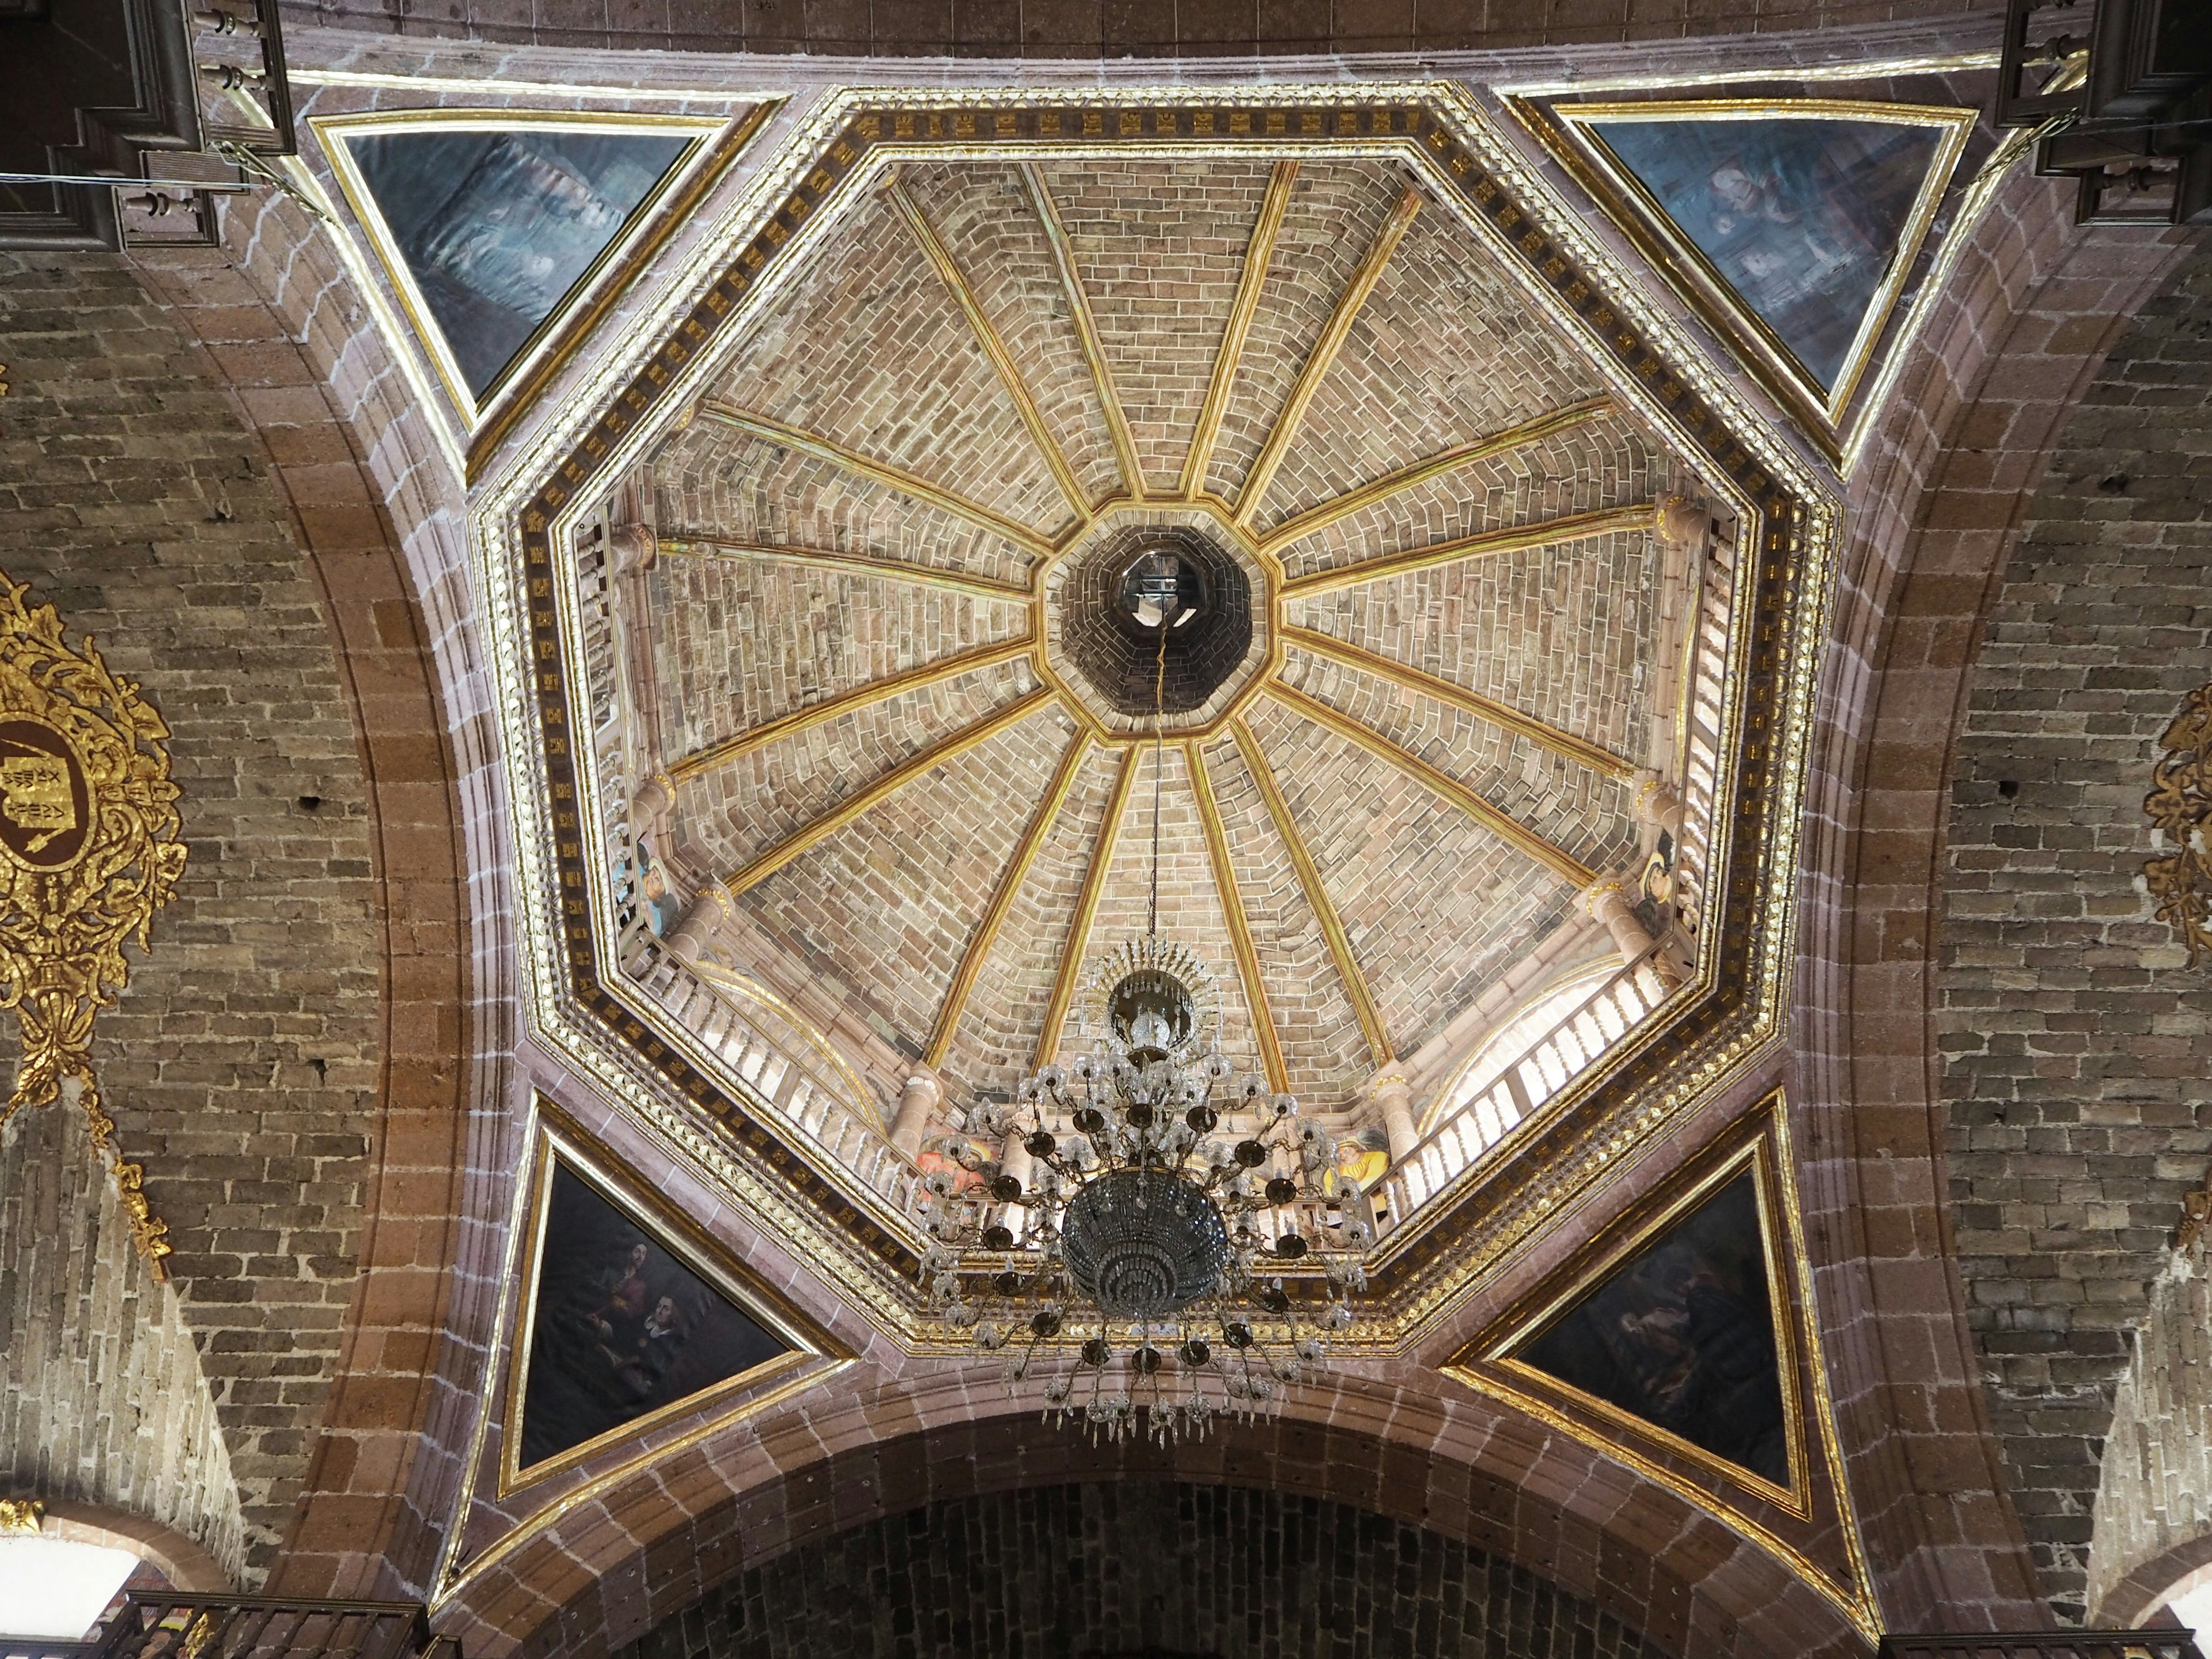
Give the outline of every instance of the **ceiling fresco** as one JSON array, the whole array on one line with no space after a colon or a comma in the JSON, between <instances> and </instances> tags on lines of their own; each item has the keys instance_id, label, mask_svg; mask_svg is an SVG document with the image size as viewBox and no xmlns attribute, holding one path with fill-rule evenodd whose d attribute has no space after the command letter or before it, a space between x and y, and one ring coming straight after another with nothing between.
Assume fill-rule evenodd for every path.
<instances>
[{"instance_id":1,"label":"ceiling fresco","mask_svg":"<svg viewBox=\"0 0 2212 1659\"><path fill-rule=\"evenodd\" d=\"M1158 918L1215 975L1231 1054L1350 1126L1371 1123L1388 1090L1455 1103L1393 1156L1372 1324L1354 1340L1396 1348L1771 1030L1789 887L1808 628L1824 603L1829 502L1455 93L1429 88L1091 106L1073 98L882 105L836 98L759 184L744 239L704 251L686 308L604 367L574 410L482 496L477 533L516 679L510 777L550 833L521 838L534 1030L692 1168L807 1248L824 1274L901 1344L929 1346L914 1296L913 1165L885 1140L903 1104L997 1096L1080 1036L1084 963L1149 921L1157 819ZM1114 598L1129 550L1174 544L1209 597L1201 629L1154 670L1159 731ZM1480 1052L1516 1012L1587 982L1590 997L1518 1070Z\"/></svg>"}]
</instances>

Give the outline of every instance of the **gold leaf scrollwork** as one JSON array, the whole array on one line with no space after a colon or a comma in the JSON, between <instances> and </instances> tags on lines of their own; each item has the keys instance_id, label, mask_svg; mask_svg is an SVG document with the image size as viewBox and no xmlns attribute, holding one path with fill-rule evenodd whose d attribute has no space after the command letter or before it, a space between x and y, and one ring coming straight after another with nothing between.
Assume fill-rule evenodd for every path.
<instances>
[{"instance_id":1,"label":"gold leaf scrollwork","mask_svg":"<svg viewBox=\"0 0 2212 1659\"><path fill-rule=\"evenodd\" d=\"M16 1010L23 1048L14 1091L0 1108L0 1125L19 1109L70 1100L84 1110L91 1140L130 1215L135 1243L158 1279L166 1279L167 1230L144 1195L143 1167L124 1160L113 1142L114 1122L103 1109L89 1055L94 1014L114 1001L127 981L126 940L146 949L153 913L173 897L187 855L165 742L170 731L134 684L111 672L88 637L81 652L69 648L53 607L26 604L27 587L0 575L0 1006Z\"/></svg>"},{"instance_id":2,"label":"gold leaf scrollwork","mask_svg":"<svg viewBox=\"0 0 2212 1659\"><path fill-rule=\"evenodd\" d=\"M2154 769L2154 789L2144 799L2163 855L2147 861L2144 872L2148 889L2157 905L2156 915L2181 934L2191 968L2198 965L2212 945L2212 843L2208 843L2208 830L2212 830L2212 684L2193 690L2160 740L2165 752Z\"/></svg>"}]
</instances>

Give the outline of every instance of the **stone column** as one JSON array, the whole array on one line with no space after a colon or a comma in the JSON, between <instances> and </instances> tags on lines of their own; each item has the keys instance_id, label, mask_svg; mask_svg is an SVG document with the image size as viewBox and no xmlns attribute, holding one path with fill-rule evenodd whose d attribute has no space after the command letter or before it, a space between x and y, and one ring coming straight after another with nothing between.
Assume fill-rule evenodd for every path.
<instances>
[{"instance_id":1,"label":"stone column","mask_svg":"<svg viewBox=\"0 0 2212 1659\"><path fill-rule=\"evenodd\" d=\"M1024 1194L1030 1191L1034 1169L1034 1161L1025 1145L1026 1132L1018 1128L1008 1132L1000 1149L999 1160L1002 1172L1013 1176L1020 1182Z\"/></svg>"},{"instance_id":2,"label":"stone column","mask_svg":"<svg viewBox=\"0 0 2212 1659\"><path fill-rule=\"evenodd\" d=\"M1382 1121L1387 1136L1391 1163L1395 1165L1410 1158L1419 1141L1418 1127L1412 1109L1410 1083L1403 1070L1393 1063L1377 1073L1370 1080L1367 1090Z\"/></svg>"},{"instance_id":3,"label":"stone column","mask_svg":"<svg viewBox=\"0 0 2212 1659\"><path fill-rule=\"evenodd\" d=\"M928 1129L930 1120L941 1098L941 1085L933 1073L925 1069L908 1075L903 1085L890 1133L892 1147L910 1161L916 1159Z\"/></svg>"},{"instance_id":4,"label":"stone column","mask_svg":"<svg viewBox=\"0 0 2212 1659\"><path fill-rule=\"evenodd\" d=\"M1679 845L1682 836L1684 805L1670 784L1657 772L1645 769L1634 776L1632 798L1632 813L1638 822L1663 830Z\"/></svg>"},{"instance_id":5,"label":"stone column","mask_svg":"<svg viewBox=\"0 0 2212 1659\"><path fill-rule=\"evenodd\" d=\"M734 901L726 888L718 881L708 886L694 899L665 942L665 947L686 963L697 963L720 923L734 915Z\"/></svg>"},{"instance_id":6,"label":"stone column","mask_svg":"<svg viewBox=\"0 0 2212 1659\"><path fill-rule=\"evenodd\" d=\"M1601 878L1580 896L1584 910L1610 932L1624 964L1632 964L1650 953L1655 970L1669 984L1680 983L1680 970L1662 953L1653 954L1656 942L1635 915L1629 896L1634 890L1633 878L1625 875L1613 875Z\"/></svg>"}]
</instances>

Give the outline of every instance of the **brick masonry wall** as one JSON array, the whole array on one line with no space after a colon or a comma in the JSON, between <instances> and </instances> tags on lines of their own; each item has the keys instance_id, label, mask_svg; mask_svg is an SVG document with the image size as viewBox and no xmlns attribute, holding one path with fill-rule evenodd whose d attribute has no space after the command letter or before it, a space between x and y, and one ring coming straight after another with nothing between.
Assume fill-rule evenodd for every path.
<instances>
[{"instance_id":1,"label":"brick masonry wall","mask_svg":"<svg viewBox=\"0 0 2212 1659\"><path fill-rule=\"evenodd\" d=\"M2212 611L2205 601L2212 474L2212 258L2197 255L2138 313L2071 416L1988 617L1953 781L1937 1009L1957 1249L1995 1428L2046 1595L2063 1614L2079 1615L2100 1455L2120 1374L2185 1190L2202 1178L2212 1141L2212 984L2194 971L2141 890L2140 869L2152 850L2142 804L2159 736L2185 693L2212 673Z\"/></svg>"},{"instance_id":2,"label":"brick masonry wall","mask_svg":"<svg viewBox=\"0 0 2212 1659\"><path fill-rule=\"evenodd\" d=\"M235 1580L244 1565L244 1521L208 1382L182 1316L175 1285L156 1283L131 1243L128 1221L113 1186L87 1147L81 1114L61 1103L16 1113L0 1131L0 1495L33 1495L50 1504L64 1500L143 1515L192 1539Z\"/></svg>"},{"instance_id":3,"label":"brick masonry wall","mask_svg":"<svg viewBox=\"0 0 2212 1659\"><path fill-rule=\"evenodd\" d=\"M2137 1334L2102 1453L2088 1570L2087 1603L2092 1622L2136 1623L2185 1574L2212 1560L2212 1250L2202 1237L2174 1255L2150 1289L2148 1314Z\"/></svg>"},{"instance_id":4,"label":"brick masonry wall","mask_svg":"<svg viewBox=\"0 0 2212 1659\"><path fill-rule=\"evenodd\" d=\"M1318 1498L1182 1484L1135 1482L1056 1486L939 1504L856 1528L748 1572L620 1651L621 1659L769 1659L773 1656L1006 1655L1007 1659L1064 1659L1141 1653L1162 1659L1235 1659L1293 1653L1314 1659L1397 1653L1509 1659L1657 1659L1660 1651L1612 1616L1503 1559L1419 1528Z\"/></svg>"},{"instance_id":5,"label":"brick masonry wall","mask_svg":"<svg viewBox=\"0 0 2212 1659\"><path fill-rule=\"evenodd\" d=\"M353 1291L380 1048L380 998L364 780L320 599L270 482L219 387L121 261L98 255L0 255L0 346L12 391L0 407L0 568L57 606L73 637L94 634L112 665L138 681L168 722L191 855L177 901L155 923L152 955L137 961L123 1003L99 1023L95 1057L125 1155L144 1161L149 1197L172 1226L177 1297L207 1376L242 1500L249 1577L271 1564L305 1479Z\"/></svg>"}]
</instances>

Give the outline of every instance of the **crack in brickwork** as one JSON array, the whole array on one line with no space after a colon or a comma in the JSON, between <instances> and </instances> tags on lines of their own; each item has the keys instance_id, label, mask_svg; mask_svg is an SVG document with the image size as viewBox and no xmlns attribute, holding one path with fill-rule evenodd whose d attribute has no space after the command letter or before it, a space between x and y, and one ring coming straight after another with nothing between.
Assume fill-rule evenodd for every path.
<instances>
[{"instance_id":1,"label":"crack in brickwork","mask_svg":"<svg viewBox=\"0 0 2212 1659\"><path fill-rule=\"evenodd\" d=\"M1513 1563L1424 1528L1322 1499L1225 1488L1143 1481L1048 1487L938 1504L837 1534L744 1575L616 1652L617 1659L840 1659L840 1656L894 1655L933 1659L984 1653L1054 1659L1139 1652L1239 1659L1295 1653L1316 1658L1400 1652L1504 1659L1659 1659L1662 1651L1614 1616Z\"/></svg>"},{"instance_id":2,"label":"crack in brickwork","mask_svg":"<svg viewBox=\"0 0 2212 1659\"><path fill-rule=\"evenodd\" d=\"M2198 256L2126 329L2071 416L1987 621L1953 784L1938 1001L1957 1246L1994 1423L2045 1592L2063 1613L2080 1615L2099 1461L2119 1376L2184 1192L2203 1177L2212 1136L2212 983L2182 969L2183 952L2140 891L2140 867L2152 850L2142 804L2158 735L2212 660L2212 622L2203 600L2212 551L2205 457L2212 452L2212 260Z\"/></svg>"},{"instance_id":3,"label":"crack in brickwork","mask_svg":"<svg viewBox=\"0 0 2212 1659\"><path fill-rule=\"evenodd\" d=\"M276 493L221 392L185 355L185 343L120 261L97 256L0 256L0 343L15 386L0 413L9 468L0 495L0 566L58 607L68 628L94 635L111 665L139 682L169 724L190 856L176 902L155 921L154 951L134 964L129 991L96 1029L94 1057L124 1150L146 1164L148 1194L171 1225L178 1295L207 1375L241 1496L250 1573L270 1567L302 1487L351 1302L380 1054L380 991L365 783L319 598Z\"/></svg>"}]
</instances>

